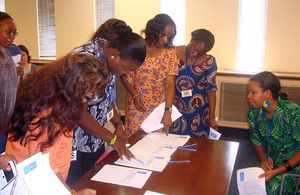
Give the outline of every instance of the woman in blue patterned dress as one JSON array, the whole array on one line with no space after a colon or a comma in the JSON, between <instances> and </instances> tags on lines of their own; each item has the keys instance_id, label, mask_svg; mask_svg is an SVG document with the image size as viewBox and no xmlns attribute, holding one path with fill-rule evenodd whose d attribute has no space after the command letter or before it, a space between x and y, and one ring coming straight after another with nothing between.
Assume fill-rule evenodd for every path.
<instances>
[{"instance_id":1,"label":"woman in blue patterned dress","mask_svg":"<svg viewBox=\"0 0 300 195\"><path fill-rule=\"evenodd\" d=\"M260 167L266 172L258 177L265 177L267 194L279 194L280 185L283 174L287 173L300 174L300 168L300 107L292 102L287 100L287 95L280 92L281 88L279 79L272 72L264 71L250 78L249 92L248 96L249 102L251 106L249 112L248 117L250 128L250 138L254 146L256 153L259 158L261 163ZM283 187L283 194L293 194L298 178L287 178Z\"/></svg>"},{"instance_id":2,"label":"woman in blue patterned dress","mask_svg":"<svg viewBox=\"0 0 300 195\"><path fill-rule=\"evenodd\" d=\"M182 114L182 117L175 121L170 129L170 133L189 135L195 137L207 138L209 133L209 127L216 129L218 128L215 118L216 92L217 88L216 83L216 78L217 66L215 58L211 55L207 55L207 52L211 50L214 44L214 35L209 31L205 29L197 29L190 34L192 35L191 42L186 46L177 46L176 51L178 59L178 65L179 73L176 77L176 82L174 104Z\"/></svg>"}]
</instances>

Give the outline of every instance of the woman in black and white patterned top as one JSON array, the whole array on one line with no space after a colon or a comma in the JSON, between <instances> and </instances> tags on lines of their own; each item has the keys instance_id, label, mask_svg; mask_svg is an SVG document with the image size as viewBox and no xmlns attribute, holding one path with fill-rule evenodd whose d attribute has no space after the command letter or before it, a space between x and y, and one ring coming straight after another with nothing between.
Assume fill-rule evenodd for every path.
<instances>
[{"instance_id":1,"label":"woman in black and white patterned top","mask_svg":"<svg viewBox=\"0 0 300 195\"><path fill-rule=\"evenodd\" d=\"M132 30L124 21L113 19L106 22L99 27L92 40L72 50L70 53L77 53L77 52L89 54L106 63L110 72L110 83L104 92L95 96L88 104L83 105L83 112L80 120L78 129L74 133L73 140L72 159L67 182L70 185L81 177L85 173L92 168L97 160L105 151L104 141L113 146L118 153L120 157L124 156L129 159L135 156L125 147L127 139L119 115L112 102L112 97L114 92L115 80L115 75L118 76L122 75L129 71L137 69L144 61L146 54L146 48L144 39L139 35L132 32ZM110 120L115 126L116 130L113 134L108 130L103 127Z\"/></svg>"}]
</instances>

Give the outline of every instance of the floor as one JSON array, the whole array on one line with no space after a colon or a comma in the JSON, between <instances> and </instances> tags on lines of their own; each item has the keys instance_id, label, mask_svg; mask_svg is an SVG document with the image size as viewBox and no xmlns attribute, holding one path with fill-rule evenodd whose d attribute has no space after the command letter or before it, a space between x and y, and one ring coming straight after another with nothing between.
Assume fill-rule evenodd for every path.
<instances>
[{"instance_id":1,"label":"floor","mask_svg":"<svg viewBox=\"0 0 300 195\"><path fill-rule=\"evenodd\" d=\"M230 187L228 193L228 195L239 195L238 191L236 177L236 173L238 169L257 166L259 165L259 160L252 146L252 144L249 137L249 130L241 129L235 129L231 128L219 127L219 131L222 135L221 134L220 140L239 142L239 147L233 172Z\"/></svg>"}]
</instances>

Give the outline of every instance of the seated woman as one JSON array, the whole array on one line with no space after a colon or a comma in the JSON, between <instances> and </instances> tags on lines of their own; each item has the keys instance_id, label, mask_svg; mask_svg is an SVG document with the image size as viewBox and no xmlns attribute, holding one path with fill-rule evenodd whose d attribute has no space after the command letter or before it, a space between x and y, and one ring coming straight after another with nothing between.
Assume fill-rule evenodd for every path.
<instances>
[{"instance_id":1,"label":"seated woman","mask_svg":"<svg viewBox=\"0 0 300 195\"><path fill-rule=\"evenodd\" d=\"M300 143L300 107L292 102L287 100L287 95L281 92L280 93L281 87L279 79L272 72L264 71L250 78L249 93L248 98L251 106L248 116L250 127L250 138L261 163L260 167L266 172L258 177L265 177L267 192L269 194L279 194L280 185L283 174L288 173L300 174ZM298 179L288 178L287 179L284 186L284 190L283 194L289 194L293 192Z\"/></svg>"},{"instance_id":2,"label":"seated woman","mask_svg":"<svg viewBox=\"0 0 300 195\"><path fill-rule=\"evenodd\" d=\"M14 113L13 112L11 128L9 130L8 140L6 146L5 154L13 154L18 162L22 161L39 152L46 153L50 153L50 166L60 179L66 180L70 166L73 131L77 128L80 117L83 104L93 99L94 96L102 92L108 84L109 75L105 65L93 57L85 54L74 54L69 55L58 61L52 64L47 65L27 76L19 85Z\"/></svg>"},{"instance_id":3,"label":"seated woman","mask_svg":"<svg viewBox=\"0 0 300 195\"><path fill-rule=\"evenodd\" d=\"M29 73L34 71L38 69L38 68L39 67L34 64L30 63L31 57L29 54L29 50L23 45L18 45L18 46L20 49L22 54L22 58L21 59L20 64L24 70L24 77Z\"/></svg>"}]
</instances>

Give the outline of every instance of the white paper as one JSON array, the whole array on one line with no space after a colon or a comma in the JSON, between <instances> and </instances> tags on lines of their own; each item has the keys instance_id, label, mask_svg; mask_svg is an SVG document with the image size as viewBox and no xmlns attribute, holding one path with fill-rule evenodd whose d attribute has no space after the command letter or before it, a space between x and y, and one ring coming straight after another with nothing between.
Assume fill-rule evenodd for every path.
<instances>
[{"instance_id":1,"label":"white paper","mask_svg":"<svg viewBox=\"0 0 300 195\"><path fill-rule=\"evenodd\" d=\"M150 141L150 142L162 144L174 146L182 146L189 140L190 136L186 135L180 135L172 134L168 134L168 136L164 133L158 132L154 132L146 135L143 139L144 140Z\"/></svg>"},{"instance_id":2,"label":"white paper","mask_svg":"<svg viewBox=\"0 0 300 195\"><path fill-rule=\"evenodd\" d=\"M119 159L116 162L115 160L115 164L117 164L132 167L145 169L160 172L162 172L166 165L167 165L167 161L168 161L172 158L168 157L158 156L154 156L144 153L146 154L134 154L137 160L136 160L133 158L131 158L130 162L127 158L123 157L123 160ZM143 164L140 162L138 161L141 161L145 164Z\"/></svg>"},{"instance_id":3,"label":"white paper","mask_svg":"<svg viewBox=\"0 0 300 195\"><path fill-rule=\"evenodd\" d=\"M153 110L151 114L145 119L141 125L141 128L147 133L163 128L163 124L161 122L163 115L165 111L165 102L164 102L161 104ZM173 122L182 116L182 115L174 105L172 105L172 115L171 113L172 122Z\"/></svg>"},{"instance_id":4,"label":"white paper","mask_svg":"<svg viewBox=\"0 0 300 195\"><path fill-rule=\"evenodd\" d=\"M221 138L221 133L220 133L212 128L210 126L209 139L218 140L219 140L220 136Z\"/></svg>"},{"instance_id":5,"label":"white paper","mask_svg":"<svg viewBox=\"0 0 300 195\"><path fill-rule=\"evenodd\" d=\"M106 165L94 176L93 176L91 180L107 183L117 184L119 185L133 187L138 188L142 188L150 176L152 172L153 171L142 170L124 167L111 165Z\"/></svg>"},{"instance_id":6,"label":"white paper","mask_svg":"<svg viewBox=\"0 0 300 195\"><path fill-rule=\"evenodd\" d=\"M12 56L13 61L14 61L16 66L20 66L19 63L21 59L21 54L16 54L18 55Z\"/></svg>"},{"instance_id":7,"label":"white paper","mask_svg":"<svg viewBox=\"0 0 300 195\"><path fill-rule=\"evenodd\" d=\"M23 161L17 165L18 176L15 190L13 194L32 195L41 195L39 194L48 195L54 195L52 194L61 195L67 195L71 194L67 189L61 182L57 177L51 168L49 162L49 153L42 155L41 153L37 153L37 154ZM2 191L0 191L0 194L10 194L11 189L14 183L14 180Z\"/></svg>"},{"instance_id":8,"label":"white paper","mask_svg":"<svg viewBox=\"0 0 300 195\"><path fill-rule=\"evenodd\" d=\"M248 168L242 169L237 170L237 181L239 193L241 195L254 195L252 194L259 195L266 195L265 180L265 178L258 178L258 176L264 173L264 170L262 168L256 167L252 167Z\"/></svg>"},{"instance_id":9,"label":"white paper","mask_svg":"<svg viewBox=\"0 0 300 195\"><path fill-rule=\"evenodd\" d=\"M164 194L155 192L147 190L144 194L145 195L166 195Z\"/></svg>"},{"instance_id":10,"label":"white paper","mask_svg":"<svg viewBox=\"0 0 300 195\"><path fill-rule=\"evenodd\" d=\"M130 151L134 154L145 154L155 156L169 157L176 151L176 147L158 143L152 144L154 143L143 139L139 141L130 148Z\"/></svg>"}]
</instances>

